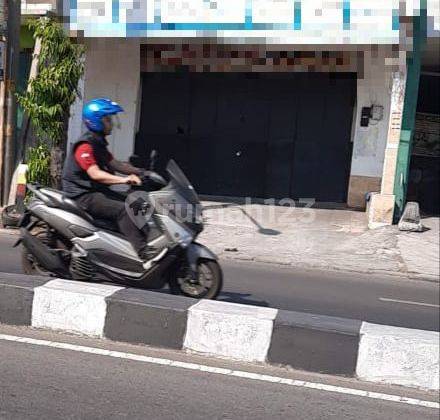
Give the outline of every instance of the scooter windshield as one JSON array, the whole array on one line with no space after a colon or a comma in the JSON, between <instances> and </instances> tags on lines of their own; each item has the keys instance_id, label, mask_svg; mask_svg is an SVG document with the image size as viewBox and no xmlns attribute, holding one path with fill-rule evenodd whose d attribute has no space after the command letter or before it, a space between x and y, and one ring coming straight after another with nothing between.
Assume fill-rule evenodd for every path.
<instances>
[{"instance_id":1,"label":"scooter windshield","mask_svg":"<svg viewBox=\"0 0 440 420\"><path fill-rule=\"evenodd\" d=\"M170 160L167 165L166 169L170 177L171 183L171 187L175 189L180 195L186 199L189 203L198 205L200 204L200 200L192 185L183 172L174 160Z\"/></svg>"}]
</instances>

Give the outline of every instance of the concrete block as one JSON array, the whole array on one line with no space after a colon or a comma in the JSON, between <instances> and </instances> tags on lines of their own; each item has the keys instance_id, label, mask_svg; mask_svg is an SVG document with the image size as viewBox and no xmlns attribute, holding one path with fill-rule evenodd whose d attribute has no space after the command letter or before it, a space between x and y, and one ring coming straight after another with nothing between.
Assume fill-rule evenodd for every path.
<instances>
[{"instance_id":1,"label":"concrete block","mask_svg":"<svg viewBox=\"0 0 440 420\"><path fill-rule=\"evenodd\" d=\"M187 329L184 345L186 349L217 356L246 361L265 362L270 344L274 320L278 312L276 309L259 307L215 301L206 301L202 300L189 309Z\"/></svg>"},{"instance_id":2,"label":"concrete block","mask_svg":"<svg viewBox=\"0 0 440 420\"><path fill-rule=\"evenodd\" d=\"M286 365L302 370L333 374L337 374L353 376L356 368L361 321L348 319L280 310L275 320L271 344L268 354L268 361L272 363Z\"/></svg>"},{"instance_id":3,"label":"concrete block","mask_svg":"<svg viewBox=\"0 0 440 420\"><path fill-rule=\"evenodd\" d=\"M194 299L154 292L150 292L136 289L123 289L106 298L107 306L107 315L105 323L104 334L106 338L124 342L141 343L160 347L182 349L187 325L187 311L194 303Z\"/></svg>"},{"instance_id":4,"label":"concrete block","mask_svg":"<svg viewBox=\"0 0 440 420\"><path fill-rule=\"evenodd\" d=\"M32 312L32 326L37 327L55 329L81 333L87 335L103 337L103 333L107 308L105 298L110 295L123 288L115 286L56 279L49 282L42 286L35 288Z\"/></svg>"},{"instance_id":5,"label":"concrete block","mask_svg":"<svg viewBox=\"0 0 440 420\"><path fill-rule=\"evenodd\" d=\"M370 202L368 208L368 225L370 229L374 229L380 227L392 225L393 221L394 210L395 200L395 196L390 194L381 194L377 193L375 194L371 194L370 198Z\"/></svg>"},{"instance_id":6,"label":"concrete block","mask_svg":"<svg viewBox=\"0 0 440 420\"><path fill-rule=\"evenodd\" d=\"M34 291L36 287L44 285L48 281L48 277L38 276L26 276L19 274L0 273L0 323L15 325L31 325L32 310Z\"/></svg>"},{"instance_id":7,"label":"concrete block","mask_svg":"<svg viewBox=\"0 0 440 420\"><path fill-rule=\"evenodd\" d=\"M360 333L361 337L356 371L358 378L369 381L435 390L439 390L439 349L440 335L436 332L395 327L372 324L363 322Z\"/></svg>"},{"instance_id":8,"label":"concrete block","mask_svg":"<svg viewBox=\"0 0 440 420\"><path fill-rule=\"evenodd\" d=\"M421 232L424 230L423 226L421 222L419 204L416 202L408 202L405 207L404 211L400 220L398 224L399 231L404 231Z\"/></svg>"}]
</instances>

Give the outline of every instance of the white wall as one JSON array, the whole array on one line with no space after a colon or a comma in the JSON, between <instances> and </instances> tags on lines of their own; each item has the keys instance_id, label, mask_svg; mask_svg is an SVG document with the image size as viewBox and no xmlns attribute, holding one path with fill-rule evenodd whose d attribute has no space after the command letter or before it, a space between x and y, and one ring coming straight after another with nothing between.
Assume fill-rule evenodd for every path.
<instances>
[{"instance_id":1,"label":"white wall","mask_svg":"<svg viewBox=\"0 0 440 420\"><path fill-rule=\"evenodd\" d=\"M82 123L82 109L83 105L84 85L84 77L80 79L78 84L78 88L80 95L72 105L70 109L70 115L68 131L68 145L74 141L80 137L84 130Z\"/></svg>"},{"instance_id":2,"label":"white wall","mask_svg":"<svg viewBox=\"0 0 440 420\"><path fill-rule=\"evenodd\" d=\"M85 71L83 83L83 101L78 100L72 107L69 128L69 142L75 140L84 130L81 121L81 111L83 103L95 97L108 97L117 102L122 106L125 112L119 115L121 125L120 129L115 129L113 134L107 138L110 144L109 148L116 158L126 160L132 153L134 146L134 137L136 133L136 119L138 103L138 92L140 80L140 48L138 39L112 39L87 39L86 44Z\"/></svg>"},{"instance_id":3,"label":"white wall","mask_svg":"<svg viewBox=\"0 0 440 420\"><path fill-rule=\"evenodd\" d=\"M351 175L359 176L378 177L382 176L385 148L387 137L390 105L391 89L391 80L389 71L386 71L383 66L368 64L366 62L364 77L358 79L357 88L358 89L353 142L353 153L351 171ZM384 107L383 118L380 122L370 121L369 127L361 127L360 123L362 107L369 107L372 105L379 105Z\"/></svg>"}]
</instances>

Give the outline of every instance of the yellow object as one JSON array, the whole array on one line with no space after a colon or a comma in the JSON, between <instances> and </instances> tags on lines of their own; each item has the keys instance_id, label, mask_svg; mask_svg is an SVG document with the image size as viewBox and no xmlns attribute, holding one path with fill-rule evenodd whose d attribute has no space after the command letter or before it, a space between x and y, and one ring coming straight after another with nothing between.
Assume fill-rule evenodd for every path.
<instances>
[{"instance_id":1,"label":"yellow object","mask_svg":"<svg viewBox=\"0 0 440 420\"><path fill-rule=\"evenodd\" d=\"M27 170L27 165L20 165L22 166L26 166L25 168L20 168L19 172L17 178L17 184L26 184L27 181L26 176Z\"/></svg>"}]
</instances>

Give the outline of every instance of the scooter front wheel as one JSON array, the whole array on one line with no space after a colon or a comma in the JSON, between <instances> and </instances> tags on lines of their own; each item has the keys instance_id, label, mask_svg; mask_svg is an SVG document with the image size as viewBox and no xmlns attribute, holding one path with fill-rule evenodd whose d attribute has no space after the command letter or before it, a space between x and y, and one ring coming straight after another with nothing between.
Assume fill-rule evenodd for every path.
<instances>
[{"instance_id":1,"label":"scooter front wheel","mask_svg":"<svg viewBox=\"0 0 440 420\"><path fill-rule=\"evenodd\" d=\"M175 272L170 273L168 281L171 293L174 294L178 294L197 299L215 299L222 289L223 283L223 276L221 268L217 261L212 260L200 259L197 263L197 279L192 279L188 274L188 269L180 269Z\"/></svg>"}]
</instances>

